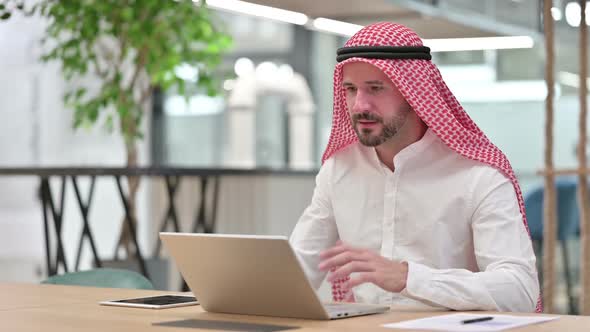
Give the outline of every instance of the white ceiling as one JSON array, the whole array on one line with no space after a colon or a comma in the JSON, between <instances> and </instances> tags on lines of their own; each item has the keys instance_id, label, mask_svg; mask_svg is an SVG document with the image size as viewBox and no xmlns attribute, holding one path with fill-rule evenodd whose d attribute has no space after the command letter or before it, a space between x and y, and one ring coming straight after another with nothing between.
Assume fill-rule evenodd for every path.
<instances>
[{"instance_id":1,"label":"white ceiling","mask_svg":"<svg viewBox=\"0 0 590 332\"><path fill-rule=\"evenodd\" d=\"M380 21L388 21L403 24L415 30L424 39L445 38L478 37L509 35L520 36L524 35L533 37L537 46L531 50L523 50L507 51L503 53L511 61L503 61L504 73L521 72L521 66L532 72L524 77L542 77L544 56L544 38L540 26L539 10L543 3L537 0L363 0L245 0L250 2L303 13L311 18L324 17L363 25ZM558 71L578 72L579 64L579 30L566 25L563 21L555 23L556 33L556 63ZM555 1L555 5L562 9L565 3L573 0Z\"/></svg>"},{"instance_id":2,"label":"white ceiling","mask_svg":"<svg viewBox=\"0 0 590 332\"><path fill-rule=\"evenodd\" d=\"M356 0L283 0L278 1L270 0L255 0L250 2L257 3L280 8L301 12L312 17L330 17L337 18L358 17L378 15L412 15L412 11L406 9L398 6L392 5L388 0L366 0L362 1Z\"/></svg>"},{"instance_id":3,"label":"white ceiling","mask_svg":"<svg viewBox=\"0 0 590 332\"><path fill-rule=\"evenodd\" d=\"M394 4L387 0L279 0L247 0L250 2L284 9L303 13L312 18L325 17L363 25L380 21L389 21L403 24L413 29L423 38L446 38L498 36L498 33L447 20L443 17L434 17L424 16L417 11Z\"/></svg>"}]
</instances>

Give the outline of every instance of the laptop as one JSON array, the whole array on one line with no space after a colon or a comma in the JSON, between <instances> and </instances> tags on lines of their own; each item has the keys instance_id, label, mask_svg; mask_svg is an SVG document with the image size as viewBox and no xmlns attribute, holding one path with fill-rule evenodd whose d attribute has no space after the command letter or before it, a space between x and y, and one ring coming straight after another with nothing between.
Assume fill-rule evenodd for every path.
<instances>
[{"instance_id":1,"label":"laptop","mask_svg":"<svg viewBox=\"0 0 590 332\"><path fill-rule=\"evenodd\" d=\"M324 320L344 318L385 312L389 310L389 306L351 303L338 303L322 304L316 292L311 285L286 237L276 236L175 233L161 232L160 237L165 247L173 258L182 275L204 310L210 312Z\"/></svg>"}]
</instances>

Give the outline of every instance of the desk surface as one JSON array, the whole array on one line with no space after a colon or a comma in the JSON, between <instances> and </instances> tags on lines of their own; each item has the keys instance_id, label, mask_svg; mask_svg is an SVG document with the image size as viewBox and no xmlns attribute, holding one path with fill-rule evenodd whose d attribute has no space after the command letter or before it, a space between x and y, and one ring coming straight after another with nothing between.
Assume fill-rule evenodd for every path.
<instances>
[{"instance_id":1,"label":"desk surface","mask_svg":"<svg viewBox=\"0 0 590 332\"><path fill-rule=\"evenodd\" d=\"M102 289L98 288L29 284L1 283L0 291L0 331L45 331L49 332L84 331L105 331L109 332L122 331L130 332L139 331L197 331L197 328L164 327L153 324L190 320L223 322L227 324L238 323L290 326L298 328L289 331L401 331L381 327L382 324L436 315L445 314L445 312L396 312L331 321L320 321L265 317L207 313L198 306L193 306L161 310L141 309L105 306L97 305L99 301L119 298L161 294L166 292L134 290ZM590 327L590 316L562 316L558 319L547 323L529 326L509 331L582 331ZM257 331L265 331L264 327L257 327ZM213 331L209 329L202 331Z\"/></svg>"}]
</instances>

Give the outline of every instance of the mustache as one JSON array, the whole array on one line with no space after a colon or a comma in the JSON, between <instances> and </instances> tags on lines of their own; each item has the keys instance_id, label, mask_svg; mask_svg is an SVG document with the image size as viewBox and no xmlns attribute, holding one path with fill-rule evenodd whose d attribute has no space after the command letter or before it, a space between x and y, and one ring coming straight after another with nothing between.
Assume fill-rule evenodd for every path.
<instances>
[{"instance_id":1,"label":"mustache","mask_svg":"<svg viewBox=\"0 0 590 332\"><path fill-rule=\"evenodd\" d=\"M374 121L379 122L383 122L383 119L379 116L372 113L364 112L363 113L359 113L353 114L352 119L354 122L358 122L360 120Z\"/></svg>"}]
</instances>

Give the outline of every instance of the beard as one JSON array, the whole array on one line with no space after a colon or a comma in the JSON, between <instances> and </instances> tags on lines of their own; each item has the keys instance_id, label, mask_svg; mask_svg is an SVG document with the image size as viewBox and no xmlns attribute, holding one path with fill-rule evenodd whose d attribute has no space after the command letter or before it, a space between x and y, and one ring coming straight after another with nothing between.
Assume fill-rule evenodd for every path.
<instances>
[{"instance_id":1,"label":"beard","mask_svg":"<svg viewBox=\"0 0 590 332\"><path fill-rule=\"evenodd\" d=\"M375 147L380 145L397 135L400 129L402 128L406 121L409 113L409 109L400 109L400 112L392 117L386 120L379 116L367 112L354 114L351 118L354 131L355 131L361 144L371 147ZM377 122L375 128L367 128L359 129L358 125L360 120L372 121Z\"/></svg>"}]
</instances>

